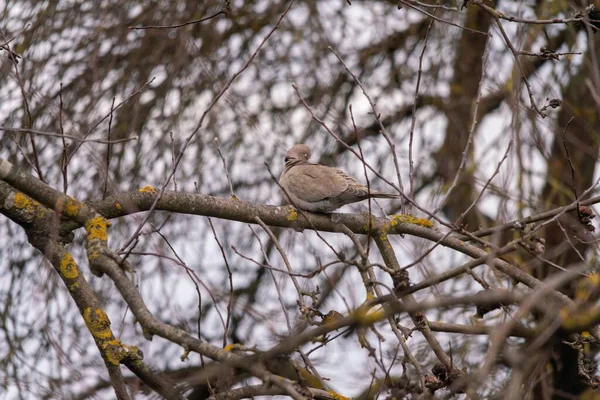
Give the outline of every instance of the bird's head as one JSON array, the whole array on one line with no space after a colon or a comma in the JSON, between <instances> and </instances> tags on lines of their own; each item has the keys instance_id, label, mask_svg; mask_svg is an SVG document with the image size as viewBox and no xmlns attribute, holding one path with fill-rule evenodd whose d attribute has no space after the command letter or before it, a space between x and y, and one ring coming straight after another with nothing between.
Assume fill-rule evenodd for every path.
<instances>
[{"instance_id":1,"label":"bird's head","mask_svg":"<svg viewBox=\"0 0 600 400\"><path fill-rule=\"evenodd\" d=\"M308 161L311 155L311 149L307 146L303 144L297 144L290 148L287 153L285 159L286 163L288 160L295 159L305 160Z\"/></svg>"}]
</instances>

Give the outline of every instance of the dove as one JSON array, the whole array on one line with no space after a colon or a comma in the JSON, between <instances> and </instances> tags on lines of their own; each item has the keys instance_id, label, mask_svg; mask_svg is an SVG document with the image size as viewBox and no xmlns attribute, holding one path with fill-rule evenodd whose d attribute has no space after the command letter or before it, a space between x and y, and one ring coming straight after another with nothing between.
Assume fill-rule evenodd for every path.
<instances>
[{"instance_id":1,"label":"dove","mask_svg":"<svg viewBox=\"0 0 600 400\"><path fill-rule=\"evenodd\" d=\"M284 198L289 204L306 211L322 213L329 213L345 205L361 201L370 198L401 198L396 194L376 191L369 188L339 169L323 165L312 163L308 161L311 155L311 149L303 144L297 144L288 150L285 159L285 166L279 180L283 193Z\"/></svg>"}]
</instances>

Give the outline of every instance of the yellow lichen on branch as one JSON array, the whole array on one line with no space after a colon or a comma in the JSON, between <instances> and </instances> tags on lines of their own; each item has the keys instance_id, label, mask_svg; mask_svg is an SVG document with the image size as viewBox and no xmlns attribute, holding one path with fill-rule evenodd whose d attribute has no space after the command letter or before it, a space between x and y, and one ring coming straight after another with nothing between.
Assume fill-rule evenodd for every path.
<instances>
[{"instance_id":1,"label":"yellow lichen on branch","mask_svg":"<svg viewBox=\"0 0 600 400\"><path fill-rule=\"evenodd\" d=\"M64 209L66 215L72 217L77 216L80 210L82 209L83 205L82 203L76 200L71 198L67 202Z\"/></svg>"},{"instance_id":2,"label":"yellow lichen on branch","mask_svg":"<svg viewBox=\"0 0 600 400\"><path fill-rule=\"evenodd\" d=\"M328 390L327 393L335 400L350 400L350 398L346 397L343 396L332 390Z\"/></svg>"},{"instance_id":3,"label":"yellow lichen on branch","mask_svg":"<svg viewBox=\"0 0 600 400\"><path fill-rule=\"evenodd\" d=\"M372 215L369 215L365 218L367 218L367 223L363 226L363 230L366 232L371 231L371 230L374 226L374 219Z\"/></svg>"},{"instance_id":4,"label":"yellow lichen on branch","mask_svg":"<svg viewBox=\"0 0 600 400\"><path fill-rule=\"evenodd\" d=\"M391 245L388 240L387 236L389 232L395 224L392 222L385 222L381 228L378 232L379 238L380 241L385 243L386 246L391 247Z\"/></svg>"},{"instance_id":5,"label":"yellow lichen on branch","mask_svg":"<svg viewBox=\"0 0 600 400\"><path fill-rule=\"evenodd\" d=\"M391 223L394 227L399 223L406 223L420 226L428 228L432 228L434 226L433 222L425 218L421 218L412 216L408 214L397 214L390 217Z\"/></svg>"},{"instance_id":6,"label":"yellow lichen on branch","mask_svg":"<svg viewBox=\"0 0 600 400\"><path fill-rule=\"evenodd\" d=\"M297 209L291 208L290 211L287 216L287 220L291 222L292 222L296 221L298 217L298 214L296 210Z\"/></svg>"},{"instance_id":7,"label":"yellow lichen on branch","mask_svg":"<svg viewBox=\"0 0 600 400\"><path fill-rule=\"evenodd\" d=\"M36 201L32 199L23 193L19 192L15 192L13 199L13 203L14 207L22 211L31 218L35 217L42 218L46 212L46 208Z\"/></svg>"},{"instance_id":8,"label":"yellow lichen on branch","mask_svg":"<svg viewBox=\"0 0 600 400\"><path fill-rule=\"evenodd\" d=\"M24 194L20 192L16 192L14 196L14 206L20 209L26 209L33 208L32 201Z\"/></svg>"},{"instance_id":9,"label":"yellow lichen on branch","mask_svg":"<svg viewBox=\"0 0 600 400\"><path fill-rule=\"evenodd\" d=\"M242 346L238 343L230 343L232 344L227 344L223 349L224 351L229 352L242 348L240 347Z\"/></svg>"},{"instance_id":10,"label":"yellow lichen on branch","mask_svg":"<svg viewBox=\"0 0 600 400\"><path fill-rule=\"evenodd\" d=\"M124 358L133 356L140 359L140 352L138 348L134 346L129 346L122 344L119 340L115 338L110 328L111 323L106 313L100 308L86 307L83 312L83 317L88 329L96 341L101 352L105 360L110 363L118 366Z\"/></svg>"},{"instance_id":11,"label":"yellow lichen on branch","mask_svg":"<svg viewBox=\"0 0 600 400\"><path fill-rule=\"evenodd\" d=\"M139 360L142 358L140 350L137 346L132 346L126 345L122 343L117 338L113 338L109 340L104 340L98 345L106 361L114 365L119 365L123 359L127 357L132 358Z\"/></svg>"},{"instance_id":12,"label":"yellow lichen on branch","mask_svg":"<svg viewBox=\"0 0 600 400\"><path fill-rule=\"evenodd\" d=\"M139 189L139 192L142 193L147 193L154 194L158 191L153 186L147 185Z\"/></svg>"},{"instance_id":13,"label":"yellow lichen on branch","mask_svg":"<svg viewBox=\"0 0 600 400\"><path fill-rule=\"evenodd\" d=\"M107 229L109 225L108 221L104 218L100 216L93 218L86 222L85 227L87 234L87 240L90 241L96 239L105 242L107 241Z\"/></svg>"},{"instance_id":14,"label":"yellow lichen on branch","mask_svg":"<svg viewBox=\"0 0 600 400\"><path fill-rule=\"evenodd\" d=\"M109 319L107 315L101 308L97 308L93 309L89 307L84 310L83 315L84 320L91 334L97 339L108 339L112 337L112 333L110 329L111 324Z\"/></svg>"},{"instance_id":15,"label":"yellow lichen on branch","mask_svg":"<svg viewBox=\"0 0 600 400\"><path fill-rule=\"evenodd\" d=\"M124 358L129 357L134 357L139 360L141 359L141 352L137 346L131 346L123 344L117 339L114 339L103 342L101 346L106 360L111 363L115 365L119 365Z\"/></svg>"},{"instance_id":16,"label":"yellow lichen on branch","mask_svg":"<svg viewBox=\"0 0 600 400\"><path fill-rule=\"evenodd\" d=\"M105 356L105 359L109 362L115 365L119 365L122 358L121 352L121 344L119 340L113 339L114 340L109 340L103 343L101 347Z\"/></svg>"},{"instance_id":17,"label":"yellow lichen on branch","mask_svg":"<svg viewBox=\"0 0 600 400\"><path fill-rule=\"evenodd\" d=\"M79 274L77 266L75 261L70 253L66 252L64 256L61 260L59 266L59 270L62 276L68 279L73 279L77 278Z\"/></svg>"}]
</instances>

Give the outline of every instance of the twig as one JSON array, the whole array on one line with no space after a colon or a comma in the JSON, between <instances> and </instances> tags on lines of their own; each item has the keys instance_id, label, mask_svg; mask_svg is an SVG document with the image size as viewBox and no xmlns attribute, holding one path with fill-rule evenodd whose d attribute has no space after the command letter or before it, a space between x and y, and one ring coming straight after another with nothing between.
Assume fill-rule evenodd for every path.
<instances>
[{"instance_id":1,"label":"twig","mask_svg":"<svg viewBox=\"0 0 600 400\"><path fill-rule=\"evenodd\" d=\"M107 193L107 187L109 175L110 165L111 149L111 131L113 118L113 114L115 102L115 97L113 97L111 107L110 117L109 122L107 136L107 142L106 163L106 167L104 183L103 192L103 198L105 198Z\"/></svg>"},{"instance_id":2,"label":"twig","mask_svg":"<svg viewBox=\"0 0 600 400\"><path fill-rule=\"evenodd\" d=\"M138 136L134 136L130 138L112 140L92 139L88 139L70 135L65 135L60 133L43 131L31 129L23 128L17 128L0 126L0 131L8 132L21 133L28 133L43 136L54 137L63 139L64 138L78 142L87 143L112 144L116 144L136 140L138 139Z\"/></svg>"},{"instance_id":3,"label":"twig","mask_svg":"<svg viewBox=\"0 0 600 400\"><path fill-rule=\"evenodd\" d=\"M546 114L538 108L534 98L532 89L528 79L526 75L522 65L518 57L519 53L514 47L508 36L505 31L499 18L492 14L503 38L513 55L518 68L520 72L526 87L530 100L531 106L542 118L546 118Z\"/></svg>"},{"instance_id":4,"label":"twig","mask_svg":"<svg viewBox=\"0 0 600 400\"><path fill-rule=\"evenodd\" d=\"M303 291L293 272L293 270L285 252L281 246L276 236L268 226L258 217L256 217L256 221L265 231L277 249L288 271L288 274L292 280L298 295L297 303L300 309L301 318L295 328L300 332L299 328L304 329L303 316L306 321L308 317L305 310L309 309L304 302ZM270 273L274 282L280 303L285 316L289 334L292 335L294 334L284 302L283 297L272 270L269 270ZM301 356L306 366L319 381L323 385L324 380L313 365L305 352L301 349L296 349ZM250 225L250 228L260 245L264 257L268 262L268 257L265 252L259 237Z\"/></svg>"},{"instance_id":5,"label":"twig","mask_svg":"<svg viewBox=\"0 0 600 400\"><path fill-rule=\"evenodd\" d=\"M196 20L189 21L184 23L173 25L168 25L160 26L162 25L140 26L131 26L127 28L133 30L156 29L171 29L183 27L189 25L200 23L217 17L222 14L227 16L227 11L221 10L210 16Z\"/></svg>"},{"instance_id":6,"label":"twig","mask_svg":"<svg viewBox=\"0 0 600 400\"><path fill-rule=\"evenodd\" d=\"M265 268L273 271L291 275L308 279L312 278L321 271L321 267L315 270L308 274L303 274L294 272L290 274L289 271L282 269L274 267L269 264L261 263L245 255L238 250L235 246L231 246L231 249L240 257L255 264L256 265L261 268ZM338 263L342 261L336 261L333 263Z\"/></svg>"},{"instance_id":7,"label":"twig","mask_svg":"<svg viewBox=\"0 0 600 400\"><path fill-rule=\"evenodd\" d=\"M182 266L183 266L186 273L194 285L198 298L198 312L197 325L196 327L197 331L198 339L201 340L202 306L202 295L198 285L198 281L204 286L209 293L208 287L204 284L196 274L195 271L188 267L178 254L165 235L156 228L155 231L165 242L173 254L176 258L176 260L171 259ZM223 320L222 316L220 312L216 306L216 302L214 298L213 299L216 310L223 324Z\"/></svg>"},{"instance_id":8,"label":"twig","mask_svg":"<svg viewBox=\"0 0 600 400\"><path fill-rule=\"evenodd\" d=\"M172 130L169 134L171 142L171 160L174 166L175 160L175 142ZM177 191L177 183L176 176L173 176L174 190Z\"/></svg>"},{"instance_id":9,"label":"twig","mask_svg":"<svg viewBox=\"0 0 600 400\"><path fill-rule=\"evenodd\" d=\"M349 105L349 110L354 132L355 134L357 146L358 146L363 167L363 171L367 188L370 193L370 181L368 177L367 170L364 160L364 156L362 148L359 138L357 127L356 125L352 108L352 104ZM365 256L368 257L369 252L370 248L370 231L367 240L367 247L365 252ZM368 210L370 216L372 213L371 205L371 198L368 199Z\"/></svg>"},{"instance_id":10,"label":"twig","mask_svg":"<svg viewBox=\"0 0 600 400\"><path fill-rule=\"evenodd\" d=\"M423 2L415 0L405 0L406 2L420 6L425 8L442 9L449 11L453 11L454 12L459 11L457 7L442 5L437 4L439 3L433 4L423 3Z\"/></svg>"},{"instance_id":11,"label":"twig","mask_svg":"<svg viewBox=\"0 0 600 400\"><path fill-rule=\"evenodd\" d=\"M94 123L82 137L83 139L87 139L87 138L99 125L113 114L117 110L130 100L141 93L143 90L155 80L155 78L153 78L143 84L136 90L123 100L107 114ZM69 162L73 158L75 154L81 146L85 141L81 140L77 140L73 138L73 139L81 143L78 143L70 154L69 158ZM133 136L132 138L126 139L120 139L120 141L113 141L113 143L118 143L124 141L133 140L137 140L138 136ZM99 141L91 140L89 141L101 143L106 143L106 141L103 142Z\"/></svg>"},{"instance_id":12,"label":"twig","mask_svg":"<svg viewBox=\"0 0 600 400\"><path fill-rule=\"evenodd\" d=\"M535 24L539 25L552 24L563 24L574 23L583 21L584 17L566 18L556 18L543 20L533 19L526 19L517 17L512 15L508 15L501 12L496 9L489 6L479 1L476 5L485 10L493 16L493 17L503 19L512 22L527 24Z\"/></svg>"},{"instance_id":13,"label":"twig","mask_svg":"<svg viewBox=\"0 0 600 400\"><path fill-rule=\"evenodd\" d=\"M510 151L514 142L515 141L511 138L508 145L506 150L502 158L498 163L496 168L493 173L490 177L485 183L483 187L476 198L467 209L463 212L461 214L455 223L455 225L460 226L462 221L467 214L474 208L480 199L483 195L489 185L499 172L502 165L507 158Z\"/></svg>"},{"instance_id":14,"label":"twig","mask_svg":"<svg viewBox=\"0 0 600 400\"><path fill-rule=\"evenodd\" d=\"M232 272L228 261L227 256L222 245L219 240L211 218L208 218L209 225L213 233L213 236L219 248L226 267L228 276L229 284L229 299L227 307L227 312L223 337L223 348L227 344L227 340L232 311L234 298L233 293L233 289Z\"/></svg>"},{"instance_id":15,"label":"twig","mask_svg":"<svg viewBox=\"0 0 600 400\"><path fill-rule=\"evenodd\" d=\"M419 97L419 91L422 74L422 66L424 55L426 50L430 32L435 19L432 18L427 28L422 50L419 59L417 75L417 80L415 90L415 94L413 102L411 120L411 125L409 135L409 182L410 186L409 195L411 199L414 199L414 176L413 143L414 132L416 121L416 107ZM434 15L437 10L436 8L434 11Z\"/></svg>"},{"instance_id":16,"label":"twig","mask_svg":"<svg viewBox=\"0 0 600 400\"><path fill-rule=\"evenodd\" d=\"M290 277L298 294L299 305L303 307L304 303L302 293L302 289L298 281L294 275L294 272L292 267L285 252L279 243L276 237L268 226L257 216L255 220L263 229L269 237L273 242L281 257L288 271Z\"/></svg>"},{"instance_id":17,"label":"twig","mask_svg":"<svg viewBox=\"0 0 600 400\"><path fill-rule=\"evenodd\" d=\"M283 297L282 291L273 271L276 270L271 264L268 255L258 234L250 224L248 224L248 227L257 241L266 264L265 268L267 268L273 281L274 286L276 290L277 295L284 317L286 321L286 325L288 330L288 334L292 335L292 326L288 311L285 305ZM259 266L260 264L254 260L250 260ZM281 271L289 274L289 271ZM302 294L299 292L300 299ZM247 256L243 258L248 259Z\"/></svg>"},{"instance_id":18,"label":"twig","mask_svg":"<svg viewBox=\"0 0 600 400\"><path fill-rule=\"evenodd\" d=\"M7 48L7 46L25 31L30 27L30 23L27 23L24 28L19 31L16 35L9 39L3 39L6 40L2 43L0 43L0 48L2 48L8 51L10 51L11 50Z\"/></svg>"},{"instance_id":19,"label":"twig","mask_svg":"<svg viewBox=\"0 0 600 400\"><path fill-rule=\"evenodd\" d=\"M63 118L63 96L62 98L63 91L63 85L61 81L60 85L59 98L59 126L62 144L61 165L61 171L63 178L63 193L67 195L68 183L68 175L67 152L67 146L64 135Z\"/></svg>"},{"instance_id":20,"label":"twig","mask_svg":"<svg viewBox=\"0 0 600 400\"><path fill-rule=\"evenodd\" d=\"M482 325L481 324L475 325L465 325L453 323L429 321L428 324L432 331L437 332L456 333L474 335L491 335L498 326ZM535 337L537 331L520 325L515 325L509 333L509 336L528 338L531 339Z\"/></svg>"},{"instance_id":21,"label":"twig","mask_svg":"<svg viewBox=\"0 0 600 400\"><path fill-rule=\"evenodd\" d=\"M228 184L229 184L230 192L231 197L235 197L233 186L231 182L228 170L227 163L221 151L220 146L220 142L217 136L214 139L215 144L218 154L221 159Z\"/></svg>"},{"instance_id":22,"label":"twig","mask_svg":"<svg viewBox=\"0 0 600 400\"><path fill-rule=\"evenodd\" d=\"M399 3L403 4L427 16L445 24L451 25L463 30L474 33L478 34L487 35L487 33L470 28L463 26L459 25L448 20L443 19L436 16L415 6L407 1L403 0L399 0Z\"/></svg>"},{"instance_id":23,"label":"twig","mask_svg":"<svg viewBox=\"0 0 600 400\"><path fill-rule=\"evenodd\" d=\"M477 237L484 237L492 234L506 231L512 229L522 229L527 225L553 217L557 214L577 210L577 202L557 208L538 214L517 220L515 220L490 228L478 230L470 234ZM600 195L586 200L582 200L578 203L581 205L592 205L600 202ZM466 236L459 236L458 238L462 240L471 240Z\"/></svg>"},{"instance_id":24,"label":"twig","mask_svg":"<svg viewBox=\"0 0 600 400\"><path fill-rule=\"evenodd\" d=\"M468 157L469 150L471 145L478 120L478 111L483 89L483 84L491 39L490 35L488 35L488 39L485 46L482 62L481 75L479 81L479 85L470 129L469 130L467 142L464 149L459 167L450 186L444 195L437 208L433 211L433 215L437 214L444 206L447 200L457 185L459 177L464 170Z\"/></svg>"},{"instance_id":25,"label":"twig","mask_svg":"<svg viewBox=\"0 0 600 400\"><path fill-rule=\"evenodd\" d=\"M565 126L562 133L562 143L565 150L567 160L569 164L571 173L572 182L572 186L571 188L576 199L578 199L575 173L575 169L572 162L569 151L566 141L566 133L568 128L571 123L576 117L571 117Z\"/></svg>"},{"instance_id":26,"label":"twig","mask_svg":"<svg viewBox=\"0 0 600 400\"><path fill-rule=\"evenodd\" d=\"M18 67L18 61L14 54L10 48L10 46L7 41L7 44L2 47L9 52L9 58L13 61L14 69L15 76L23 98L23 102L28 120L29 128L33 128L33 120L30 109L29 102L27 98L24 83L20 75ZM32 149L33 158L34 166L40 180L45 183L46 182L43 175L39 161L38 153L34 138L32 135L28 135Z\"/></svg>"}]
</instances>

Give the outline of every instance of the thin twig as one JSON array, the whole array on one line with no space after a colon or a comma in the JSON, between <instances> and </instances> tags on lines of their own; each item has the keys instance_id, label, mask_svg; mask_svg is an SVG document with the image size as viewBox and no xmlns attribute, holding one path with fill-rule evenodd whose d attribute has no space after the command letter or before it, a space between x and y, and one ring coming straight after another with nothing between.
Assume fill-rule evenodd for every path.
<instances>
[{"instance_id":1,"label":"thin twig","mask_svg":"<svg viewBox=\"0 0 600 400\"><path fill-rule=\"evenodd\" d=\"M427 16L445 24L450 25L469 32L478 34L487 35L487 33L470 28L456 24L451 21L440 18L419 8L408 2L404 0L399 0L399 3L403 4Z\"/></svg>"},{"instance_id":2,"label":"thin twig","mask_svg":"<svg viewBox=\"0 0 600 400\"><path fill-rule=\"evenodd\" d=\"M508 15L501 12L479 1L476 5L485 10L493 16L497 18L503 19L512 22L527 24L535 24L539 25L552 24L566 24L580 22L584 19L583 17L567 18L556 18L543 20L535 19L526 19L517 17L512 15Z\"/></svg>"},{"instance_id":3,"label":"thin twig","mask_svg":"<svg viewBox=\"0 0 600 400\"><path fill-rule=\"evenodd\" d=\"M414 171L413 148L413 143L414 131L416 123L416 114L417 112L416 107L419 97L419 91L422 74L422 67L424 55L426 50L430 32L435 20L436 19L432 18L427 28L422 50L419 59L417 75L417 80L415 90L415 94L413 102L411 120L411 125L409 135L409 186L410 184L409 194L410 198L414 200ZM437 10L436 8L434 11L434 15Z\"/></svg>"},{"instance_id":4,"label":"thin twig","mask_svg":"<svg viewBox=\"0 0 600 400\"><path fill-rule=\"evenodd\" d=\"M565 150L567 160L569 164L571 173L572 183L572 190L575 197L578 199L575 173L575 169L572 162L569 151L566 141L566 133L568 128L571 123L576 117L571 117L565 126L562 133L562 143Z\"/></svg>"},{"instance_id":5,"label":"thin twig","mask_svg":"<svg viewBox=\"0 0 600 400\"><path fill-rule=\"evenodd\" d=\"M263 229L269 237L273 242L281 257L288 271L290 277L298 294L298 300L300 305L303 306L304 304L302 293L302 289L298 281L294 275L294 271L284 250L279 243L276 237L268 226L257 216L255 220Z\"/></svg>"},{"instance_id":6,"label":"thin twig","mask_svg":"<svg viewBox=\"0 0 600 400\"><path fill-rule=\"evenodd\" d=\"M107 139L106 163L106 167L104 183L103 192L103 200L107 194L107 188L109 176L110 166L111 149L112 149L110 141L111 141L111 133L113 117L115 101L117 99L113 96L111 107L110 117L108 126Z\"/></svg>"},{"instance_id":7,"label":"thin twig","mask_svg":"<svg viewBox=\"0 0 600 400\"><path fill-rule=\"evenodd\" d=\"M131 26L127 28L133 30L157 29L171 29L183 27L189 25L201 23L214 18L222 14L227 16L227 11L221 10L210 16L196 20L189 21L184 23L173 25L168 25L160 26L162 25L140 26Z\"/></svg>"},{"instance_id":8,"label":"thin twig","mask_svg":"<svg viewBox=\"0 0 600 400\"><path fill-rule=\"evenodd\" d=\"M181 257L178 254L165 235L162 234L159 229L155 229L155 232L162 238L169 248L177 260L175 260L179 265L183 266L186 273L192 282L195 288L198 298L198 310L197 327L196 325L198 339L201 340L202 307L202 297L198 282L203 284L201 280L196 276L195 271L188 267ZM223 320L221 315L219 311L217 310L222 321Z\"/></svg>"},{"instance_id":9,"label":"thin twig","mask_svg":"<svg viewBox=\"0 0 600 400\"><path fill-rule=\"evenodd\" d=\"M2 47L7 50L9 54L9 58L13 61L14 69L15 76L23 98L23 102L28 120L28 128L33 128L33 120L30 109L29 102L27 98L25 87L24 83L20 75L18 67L18 61L11 49L9 43ZM46 183L43 174L39 161L38 153L36 144L33 135L28 135L32 149L33 161L36 172L39 178L42 182Z\"/></svg>"},{"instance_id":10,"label":"thin twig","mask_svg":"<svg viewBox=\"0 0 600 400\"><path fill-rule=\"evenodd\" d=\"M230 179L229 173L226 160L221 151L220 147L220 143L219 139L215 136L214 140L217 151L220 158L222 162L227 181L229 185L231 197L235 197L234 191L232 183Z\"/></svg>"},{"instance_id":11,"label":"thin twig","mask_svg":"<svg viewBox=\"0 0 600 400\"><path fill-rule=\"evenodd\" d=\"M438 3L434 4L430 4L424 3L420 1L414 0L405 0L406 2L420 6L425 8L442 9L455 12L459 11L457 7L443 5L439 5Z\"/></svg>"},{"instance_id":12,"label":"thin twig","mask_svg":"<svg viewBox=\"0 0 600 400\"><path fill-rule=\"evenodd\" d=\"M577 202L565 206L556 208L542 213L526 217L518 220L514 220L497 226L472 232L471 235L478 237L484 237L496 233L502 232L513 229L521 229L530 224L548 219L553 217L557 214L577 210ZM585 205L592 205L600 202L600 195L586 200L581 200L578 204ZM466 236L459 236L458 238L462 240L471 240Z\"/></svg>"},{"instance_id":13,"label":"thin twig","mask_svg":"<svg viewBox=\"0 0 600 400\"><path fill-rule=\"evenodd\" d=\"M513 55L518 68L520 72L526 87L530 100L531 106L542 118L546 118L546 114L539 109L536 103L533 95L533 91L518 56L519 56L518 52L513 45L505 31L499 18L495 16L493 16L501 34L505 42L509 48Z\"/></svg>"},{"instance_id":14,"label":"thin twig","mask_svg":"<svg viewBox=\"0 0 600 400\"><path fill-rule=\"evenodd\" d=\"M43 131L31 129L23 128L16 128L10 127L0 126L0 131L8 132L21 133L28 133L36 135L44 136L53 137L64 139L64 138L78 142L87 143L112 144L116 144L137 140L139 136L135 136L128 138L112 140L92 139L88 139L70 135L65 135L60 133Z\"/></svg>"},{"instance_id":15,"label":"thin twig","mask_svg":"<svg viewBox=\"0 0 600 400\"><path fill-rule=\"evenodd\" d=\"M359 138L358 131L354 117L352 108L352 104L349 105L349 110L354 132L355 134L357 146L358 146L363 167L363 171L367 188L370 193L370 181L368 177L367 169L364 160L364 156L362 148ZM370 230L367 239L367 247L365 252L367 258L369 253L370 247ZM368 210L370 216L372 213L371 202L372 198L368 198Z\"/></svg>"},{"instance_id":16,"label":"thin twig","mask_svg":"<svg viewBox=\"0 0 600 400\"><path fill-rule=\"evenodd\" d=\"M228 261L227 256L222 245L219 240L211 218L208 218L209 225L213 233L213 236L219 248L227 270L229 285L229 300L227 306L227 312L223 337L223 348L227 344L227 340L233 306L234 297L233 294L233 283L232 272Z\"/></svg>"},{"instance_id":17,"label":"thin twig","mask_svg":"<svg viewBox=\"0 0 600 400\"><path fill-rule=\"evenodd\" d=\"M67 151L67 145L65 139L64 133L63 118L63 96L62 98L63 90L63 85L61 81L60 85L59 98L59 126L62 143L61 164L61 171L63 179L63 193L67 195L68 183L68 174Z\"/></svg>"},{"instance_id":18,"label":"thin twig","mask_svg":"<svg viewBox=\"0 0 600 400\"><path fill-rule=\"evenodd\" d=\"M98 126L126 103L133 98L138 95L148 86L156 79L153 78L143 84L136 90L119 103L105 115L93 124L88 130L82 137L81 139L86 139ZM79 140L72 138L74 140L81 143L78 143L70 154L69 158L69 162L74 156L78 150L87 140ZM138 138L136 135L131 138L125 139L120 139L120 141L113 141L113 143L118 143L130 140L137 140ZM106 141L103 142L94 140L88 140L92 142L106 143Z\"/></svg>"},{"instance_id":19,"label":"thin twig","mask_svg":"<svg viewBox=\"0 0 600 400\"><path fill-rule=\"evenodd\" d=\"M172 130L169 134L171 143L171 160L174 166L175 160L175 152L176 154L175 147L175 142L173 134ZM177 191L177 183L176 176L173 176L174 190Z\"/></svg>"},{"instance_id":20,"label":"thin twig","mask_svg":"<svg viewBox=\"0 0 600 400\"><path fill-rule=\"evenodd\" d=\"M8 51L10 50L6 47L24 32L28 29L29 29L30 25L31 24L27 23L24 28L12 37L13 38L7 39L3 39L6 40L2 43L0 43L0 48L2 48Z\"/></svg>"},{"instance_id":21,"label":"thin twig","mask_svg":"<svg viewBox=\"0 0 600 400\"><path fill-rule=\"evenodd\" d=\"M312 278L323 270L319 268L307 274L298 273L294 272L290 274L289 271L282 269L274 267L269 264L261 263L245 255L238 250L235 246L231 246L231 249L240 257L255 264L256 265L261 268L265 268L273 271L291 275L308 279ZM336 261L328 266L341 262L341 261Z\"/></svg>"},{"instance_id":22,"label":"thin twig","mask_svg":"<svg viewBox=\"0 0 600 400\"><path fill-rule=\"evenodd\" d=\"M506 150L502 158L498 163L496 168L490 177L485 183L483 187L476 198L471 204L459 217L455 223L455 225L460 226L464 218L476 205L492 181L496 176L499 172L502 165L507 158L510 151L513 145L514 141L511 137L508 145Z\"/></svg>"},{"instance_id":23,"label":"thin twig","mask_svg":"<svg viewBox=\"0 0 600 400\"><path fill-rule=\"evenodd\" d=\"M483 89L483 85L491 40L491 36L489 35L485 46L484 53L482 57L482 64L477 95L470 128L469 130L467 142L461 158L461 162L452 182L450 186L444 195L437 208L433 211L433 215L437 214L445 204L450 195L456 187L460 176L464 170L467 161L470 148L474 135L478 120L478 111Z\"/></svg>"}]
</instances>

